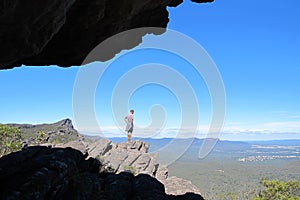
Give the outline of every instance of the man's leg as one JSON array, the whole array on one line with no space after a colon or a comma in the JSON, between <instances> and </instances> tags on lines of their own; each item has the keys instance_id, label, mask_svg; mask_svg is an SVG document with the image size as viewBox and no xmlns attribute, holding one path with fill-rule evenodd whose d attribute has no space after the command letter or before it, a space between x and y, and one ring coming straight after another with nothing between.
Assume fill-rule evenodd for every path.
<instances>
[{"instance_id":1,"label":"man's leg","mask_svg":"<svg viewBox=\"0 0 300 200\"><path fill-rule=\"evenodd\" d=\"M128 132L128 142L132 141L131 140L131 132Z\"/></svg>"}]
</instances>

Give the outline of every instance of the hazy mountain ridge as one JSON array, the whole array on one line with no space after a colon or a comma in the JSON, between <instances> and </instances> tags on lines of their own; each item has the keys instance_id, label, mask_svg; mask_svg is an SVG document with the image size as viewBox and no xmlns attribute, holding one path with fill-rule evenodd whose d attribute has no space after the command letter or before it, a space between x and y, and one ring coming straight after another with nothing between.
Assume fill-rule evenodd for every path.
<instances>
[{"instance_id":1,"label":"hazy mountain ridge","mask_svg":"<svg viewBox=\"0 0 300 200\"><path fill-rule=\"evenodd\" d=\"M6 125L18 128L22 133L24 141L24 145L30 145L38 143L65 143L79 138L82 137L76 129L74 129L73 125L71 120L67 118L54 123L34 124L20 124L14 123L6 124Z\"/></svg>"}]
</instances>

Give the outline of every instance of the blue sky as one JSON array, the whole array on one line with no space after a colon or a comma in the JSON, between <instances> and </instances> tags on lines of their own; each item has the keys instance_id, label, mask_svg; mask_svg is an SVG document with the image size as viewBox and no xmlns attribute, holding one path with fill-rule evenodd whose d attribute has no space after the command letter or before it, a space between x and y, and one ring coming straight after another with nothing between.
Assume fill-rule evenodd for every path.
<instances>
[{"instance_id":1,"label":"blue sky","mask_svg":"<svg viewBox=\"0 0 300 200\"><path fill-rule=\"evenodd\" d=\"M223 1L217 0L213 3L207 4L197 4L187 1L176 8L170 8L170 22L168 28L178 31L190 37L203 46L215 63L222 77L226 92L226 116L222 139L243 140L276 139L300 138L300 78L300 20L300 4L299 0L281 1L239 1L235 0ZM54 122L64 118L74 118L72 105L74 84L80 67L65 68L51 67L23 67L10 70L0 71L0 88L1 92L0 105L0 123L43 123ZM127 52L126 56L117 59L104 74L96 87L95 100L95 114L100 127L106 136L119 136L123 125L119 123L123 116L114 116L112 105L122 103L119 97L117 103L112 103L114 92L122 78L137 67L144 64L159 63L173 69L188 80L195 93L199 109L199 120L198 129L199 137L205 136L211 119L211 108L210 95L203 79L190 68L188 62L166 52L150 50ZM180 97L167 87L157 84L142 85L128 98L124 98L128 109L132 108L136 109L135 118L135 124L140 128L137 134L148 136L173 136L183 120L181 112ZM98 134L97 129L87 124L83 131ZM176 85L175 90L180 90L181 85ZM194 116L187 116L188 120L193 120ZM135 79L146 79L142 75ZM150 125L152 120L158 123ZM167 77L168 73L161 72Z\"/></svg>"}]
</instances>

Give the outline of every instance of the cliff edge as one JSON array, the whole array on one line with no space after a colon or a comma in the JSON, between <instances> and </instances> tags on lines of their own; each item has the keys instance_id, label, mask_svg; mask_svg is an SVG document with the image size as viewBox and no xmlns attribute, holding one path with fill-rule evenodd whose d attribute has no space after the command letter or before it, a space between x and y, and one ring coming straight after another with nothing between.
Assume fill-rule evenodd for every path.
<instances>
[{"instance_id":1,"label":"cliff edge","mask_svg":"<svg viewBox=\"0 0 300 200\"><path fill-rule=\"evenodd\" d=\"M140 173L136 175L127 170L119 173L113 173L114 170L108 167L97 159L91 157L87 159L87 154L84 154L78 150L69 147L65 148L54 148L43 146L33 146L25 148L21 151L9 154L0 158L0 180L2 184L0 191L0 199L119 199L167 199L192 199L199 200L203 199L199 194L191 193L186 193L178 196L166 194L164 185L154 177L148 174Z\"/></svg>"}]
</instances>

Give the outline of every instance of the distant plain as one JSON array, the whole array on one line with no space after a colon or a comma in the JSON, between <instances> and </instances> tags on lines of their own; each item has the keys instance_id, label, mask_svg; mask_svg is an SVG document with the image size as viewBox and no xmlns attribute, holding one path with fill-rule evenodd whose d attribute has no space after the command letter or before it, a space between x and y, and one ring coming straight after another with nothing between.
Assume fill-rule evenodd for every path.
<instances>
[{"instance_id":1,"label":"distant plain","mask_svg":"<svg viewBox=\"0 0 300 200\"><path fill-rule=\"evenodd\" d=\"M195 185L199 188L203 196L208 200L231 199L240 199L242 200L251 199L261 188L259 183L262 178L284 180L282 181L295 180L300 181L300 140L285 140L263 141L240 142L232 141L223 141L219 140L211 153L203 159L198 159L198 153L203 141L202 139L195 139L184 155L169 166L169 175L173 175L190 180ZM150 152L154 152L158 149L169 143L172 139L168 138L160 139L146 139L144 138L140 140L150 143ZM116 142L125 141L121 138L109 138Z\"/></svg>"}]
</instances>

